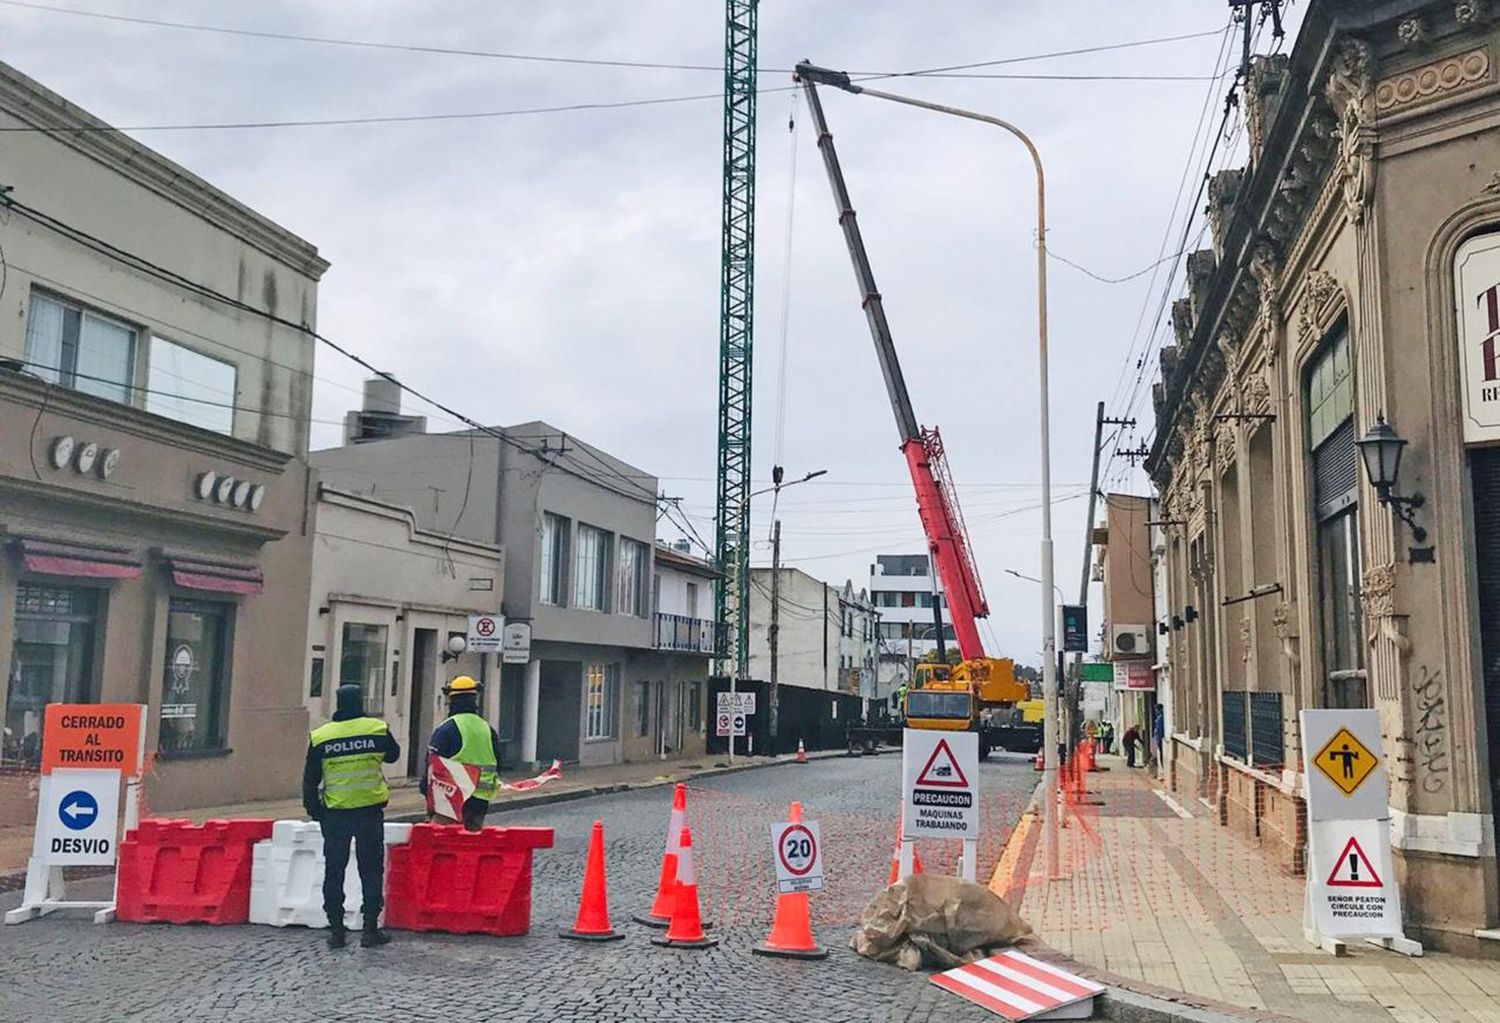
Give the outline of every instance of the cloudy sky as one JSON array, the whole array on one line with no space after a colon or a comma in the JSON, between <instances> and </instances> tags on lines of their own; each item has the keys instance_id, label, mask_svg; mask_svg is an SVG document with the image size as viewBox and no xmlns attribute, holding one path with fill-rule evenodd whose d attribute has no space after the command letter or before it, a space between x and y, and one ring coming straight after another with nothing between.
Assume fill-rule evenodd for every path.
<instances>
[{"instance_id":1,"label":"cloudy sky","mask_svg":"<svg viewBox=\"0 0 1500 1023\"><path fill-rule=\"evenodd\" d=\"M115 125L139 126L469 113L708 96L634 107L373 125L132 132L147 143L316 244L332 264L320 292L320 329L405 381L488 423L543 419L657 475L701 535L711 541L716 433L721 117L719 71L597 66L355 47L166 28L80 16L2 0L0 57ZM999 77L908 77L885 87L1002 116L1032 133L1047 165L1051 251L1108 278L1125 277L1178 250L1230 79L1215 80L1230 16L1222 1L766 0L761 9L755 401L755 476L768 480L780 421L788 476L825 468L828 476L783 495L784 560L830 581L866 584L874 553L922 550L922 538L894 426L818 156L786 71L799 59L862 72L914 71L1186 35L1175 42L990 65L972 73ZM826 90L823 97L920 421L942 427L992 607L989 636L1001 652L1034 663L1040 644L1040 590L1004 571L1040 574L1033 181L1023 149L996 129ZM288 34L557 57L694 65L722 64L723 7L707 0L56 0L59 8ZM1051 264L1053 465L1058 583L1077 596L1095 402L1141 421L1105 446L1109 488L1144 493L1145 476L1111 451L1137 446L1151 434L1149 390L1174 261L1123 283L1103 284L1058 261ZM357 404L362 372L325 349L318 354L314 446L337 444L341 413ZM1236 112L1212 161L1218 168L1243 151ZM787 366L784 402L776 387L785 313ZM769 497L756 503L756 532L769 533ZM1139 387L1137 361L1151 350Z\"/></svg>"}]
</instances>

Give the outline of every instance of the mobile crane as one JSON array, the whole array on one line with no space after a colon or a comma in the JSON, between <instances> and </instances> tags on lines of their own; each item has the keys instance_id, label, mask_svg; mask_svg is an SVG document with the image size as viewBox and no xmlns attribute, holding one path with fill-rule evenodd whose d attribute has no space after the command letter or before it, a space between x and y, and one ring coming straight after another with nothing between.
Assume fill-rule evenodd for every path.
<instances>
[{"instance_id":1,"label":"mobile crane","mask_svg":"<svg viewBox=\"0 0 1500 1023\"><path fill-rule=\"evenodd\" d=\"M938 428L921 428L915 415L888 324L812 74L815 68L803 61L793 77L803 89L861 295L861 299L901 439L900 445L913 483L923 530L950 608L950 617L962 660L956 665L921 665L902 709L907 727L978 732L981 759L994 747L1031 746L1030 733L1039 730L1022 724L1015 707L1030 696L1029 687L1016 679L1013 660L986 655L977 622L989 613ZM937 633L942 644L941 614Z\"/></svg>"}]
</instances>

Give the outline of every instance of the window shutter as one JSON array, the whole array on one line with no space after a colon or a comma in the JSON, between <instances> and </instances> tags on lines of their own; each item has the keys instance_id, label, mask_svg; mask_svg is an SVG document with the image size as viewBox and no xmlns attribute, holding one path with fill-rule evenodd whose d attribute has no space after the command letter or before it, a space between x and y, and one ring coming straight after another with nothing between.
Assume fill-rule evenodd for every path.
<instances>
[{"instance_id":1,"label":"window shutter","mask_svg":"<svg viewBox=\"0 0 1500 1023\"><path fill-rule=\"evenodd\" d=\"M1355 443L1353 418L1351 417L1333 431L1313 454L1314 474L1315 514L1318 519L1325 519L1355 503L1357 499L1359 457Z\"/></svg>"}]
</instances>

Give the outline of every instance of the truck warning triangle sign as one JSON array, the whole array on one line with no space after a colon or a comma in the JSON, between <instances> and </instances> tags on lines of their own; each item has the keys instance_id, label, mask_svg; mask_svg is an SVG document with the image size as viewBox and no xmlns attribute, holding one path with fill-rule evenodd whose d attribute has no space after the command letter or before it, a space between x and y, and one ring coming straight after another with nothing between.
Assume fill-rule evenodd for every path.
<instances>
[{"instance_id":1,"label":"truck warning triangle sign","mask_svg":"<svg viewBox=\"0 0 1500 1023\"><path fill-rule=\"evenodd\" d=\"M1338 857L1326 883L1328 887L1382 888L1383 884L1356 838L1351 836Z\"/></svg>"},{"instance_id":2,"label":"truck warning triangle sign","mask_svg":"<svg viewBox=\"0 0 1500 1023\"><path fill-rule=\"evenodd\" d=\"M924 786L958 788L968 789L969 784L945 738L937 744L927 762L917 777L915 786Z\"/></svg>"}]
</instances>

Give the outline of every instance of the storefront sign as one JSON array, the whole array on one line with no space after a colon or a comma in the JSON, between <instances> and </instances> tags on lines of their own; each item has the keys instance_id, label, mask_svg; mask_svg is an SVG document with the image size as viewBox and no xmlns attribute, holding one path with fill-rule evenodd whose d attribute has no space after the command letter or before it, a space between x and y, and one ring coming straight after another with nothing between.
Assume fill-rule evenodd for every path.
<instances>
[{"instance_id":1,"label":"storefront sign","mask_svg":"<svg viewBox=\"0 0 1500 1023\"><path fill-rule=\"evenodd\" d=\"M1462 376L1464 436L1466 444L1500 440L1500 337L1500 232L1481 235L1465 242L1455 254L1454 271L1460 371Z\"/></svg>"},{"instance_id":2,"label":"storefront sign","mask_svg":"<svg viewBox=\"0 0 1500 1023\"><path fill-rule=\"evenodd\" d=\"M514 622L505 625L502 631L502 664L524 664L529 663L532 632L532 625L528 622Z\"/></svg>"},{"instance_id":3,"label":"storefront sign","mask_svg":"<svg viewBox=\"0 0 1500 1023\"><path fill-rule=\"evenodd\" d=\"M45 775L57 768L101 768L117 771L128 778L138 771L143 706L134 704L48 704L45 709L41 771Z\"/></svg>"},{"instance_id":4,"label":"storefront sign","mask_svg":"<svg viewBox=\"0 0 1500 1023\"><path fill-rule=\"evenodd\" d=\"M1114 690L1149 691L1156 689L1155 676L1149 663L1142 661L1123 661L1113 663Z\"/></svg>"}]
</instances>

